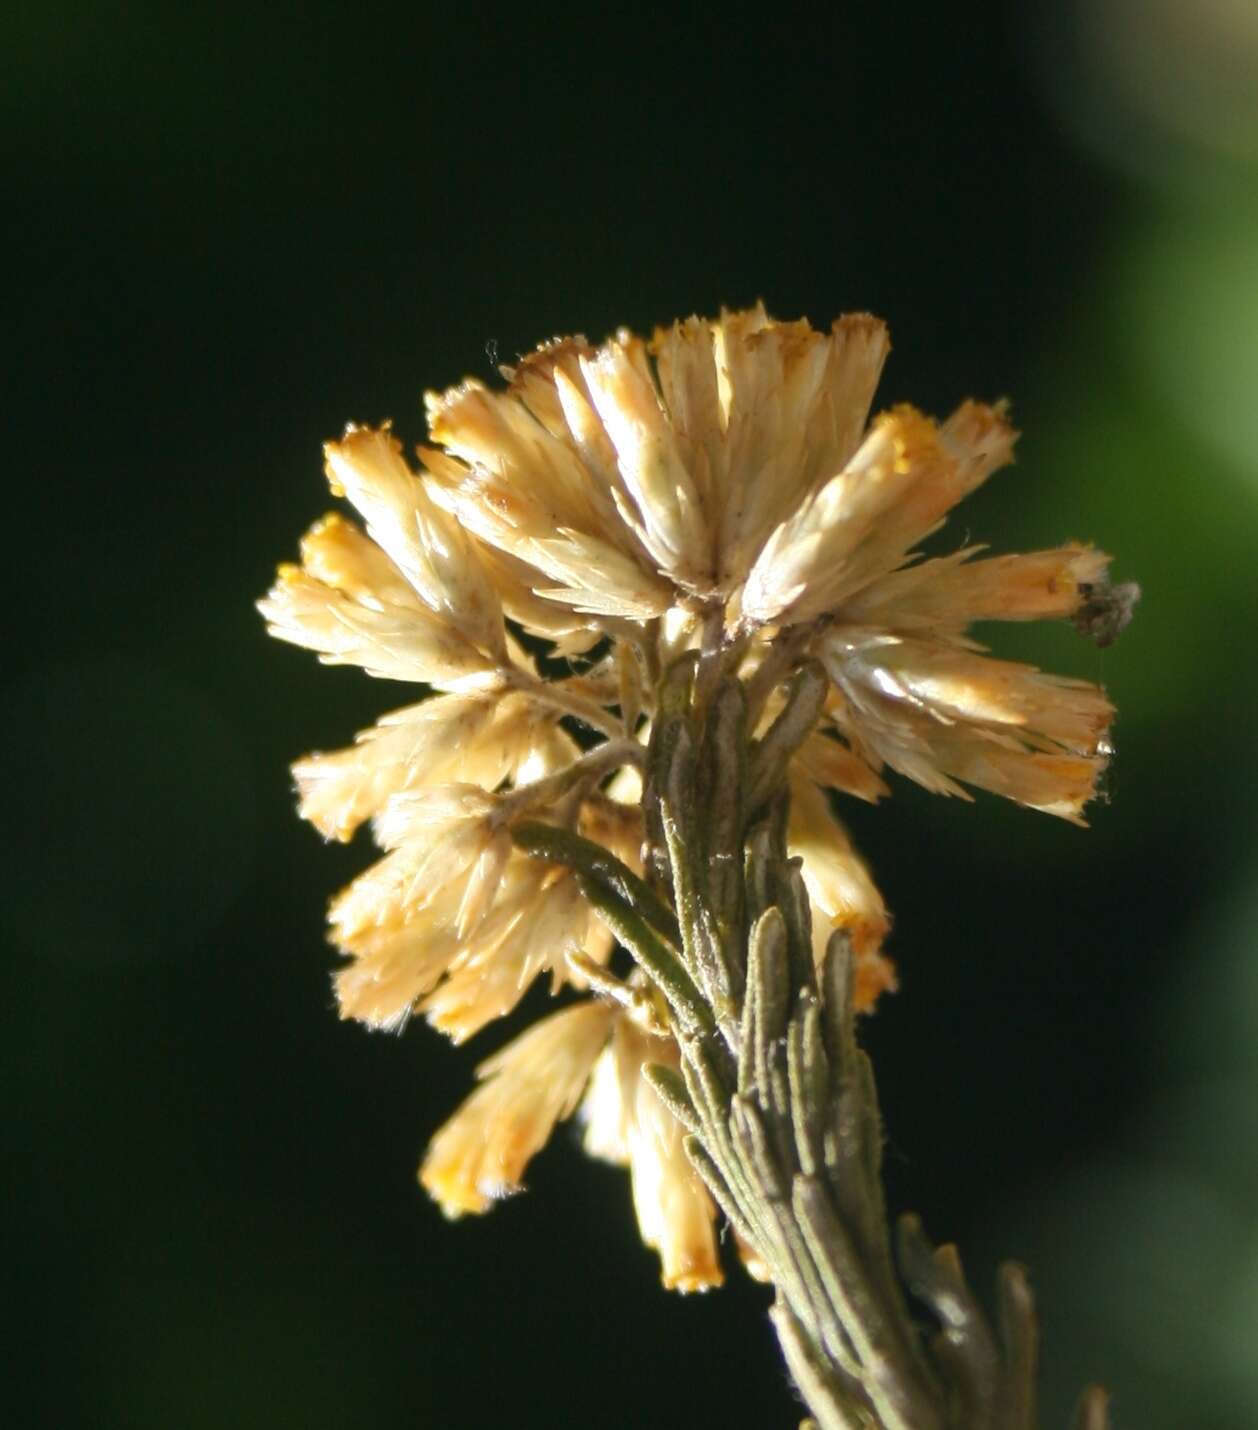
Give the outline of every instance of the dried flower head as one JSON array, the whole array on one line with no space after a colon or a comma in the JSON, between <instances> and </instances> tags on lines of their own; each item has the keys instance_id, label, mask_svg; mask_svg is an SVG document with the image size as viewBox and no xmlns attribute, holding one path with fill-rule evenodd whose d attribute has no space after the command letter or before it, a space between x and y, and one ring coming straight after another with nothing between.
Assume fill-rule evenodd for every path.
<instances>
[{"instance_id":1,"label":"dried flower head","mask_svg":"<svg viewBox=\"0 0 1258 1430\"><path fill-rule=\"evenodd\" d=\"M400 1028L415 1011L459 1041L512 1010L539 974L587 998L543 1020L480 1067L481 1085L433 1140L421 1179L449 1215L481 1210L516 1186L556 1122L583 1105L589 1151L630 1166L641 1234L661 1254L666 1284L693 1290L719 1281L708 1196L681 1152L679 1130L641 1070L677 1058L643 981L613 972L614 941L570 870L531 858L512 842L511 828L526 818L577 831L650 880L641 802L643 751L656 718L661 674L687 652L715 653L744 681L751 720L769 750L781 725L807 721L789 734L790 851L800 859L819 950L836 927L852 936L858 1006L867 1010L896 977L881 948L890 920L868 870L837 821L826 790L877 802L887 768L936 792L963 796L970 785L1079 823L1106 761L1110 705L1098 687L989 657L968 632L979 620L1087 619L1105 604L1107 556L1078 543L1027 555L985 557L977 546L925 561L915 551L955 504L1011 460L1015 437L1003 407L966 402L943 424L901 405L869 422L870 405L889 346L884 324L866 314L841 317L828 332L771 320L761 308L675 323L645 342L625 330L596 348L580 337L549 342L508 370L501 392L472 380L426 399L430 438L413 469L390 428L351 427L325 450L329 481L362 518L324 517L259 606L273 634L375 675L421 686L423 699L385 716L346 750L308 756L294 766L302 814L329 838L346 840L368 819L385 855L332 901L331 936L348 961L335 978L341 1014L380 1028ZM805 672L816 698L790 704L786 691Z\"/></svg>"}]
</instances>

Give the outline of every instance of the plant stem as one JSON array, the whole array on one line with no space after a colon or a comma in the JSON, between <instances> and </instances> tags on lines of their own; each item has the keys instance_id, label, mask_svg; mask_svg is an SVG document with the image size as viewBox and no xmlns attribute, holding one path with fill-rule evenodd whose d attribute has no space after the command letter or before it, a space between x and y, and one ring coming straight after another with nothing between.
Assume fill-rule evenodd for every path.
<instances>
[{"instance_id":1,"label":"plant stem","mask_svg":"<svg viewBox=\"0 0 1258 1430\"><path fill-rule=\"evenodd\" d=\"M708 648L682 656L659 677L651 739L642 762L646 879L636 876L607 851L564 828L516 821L512 838L528 854L573 868L590 903L654 984L680 1052L680 1072L662 1065L645 1070L660 1097L686 1130L686 1153L749 1253L767 1270L776 1294L770 1316L791 1373L818 1430L1036 1430L1037 1324L1026 1274L1012 1263L999 1269L997 1333L967 1284L954 1247L933 1248L916 1217L901 1217L893 1249L881 1182L882 1127L871 1064L857 1042L853 1001L854 955L846 933L835 931L815 965L809 897L786 844L789 760L820 718L825 681L803 656L788 680L783 708L758 742L750 736L746 688L723 668L714 626ZM1078 1404L1075 1430L1108 1430L1107 1397L1092 1387ZM605 757L586 755L593 771L642 756L642 748L622 739ZM909 1295L937 1326L928 1341L910 1310Z\"/></svg>"}]
</instances>

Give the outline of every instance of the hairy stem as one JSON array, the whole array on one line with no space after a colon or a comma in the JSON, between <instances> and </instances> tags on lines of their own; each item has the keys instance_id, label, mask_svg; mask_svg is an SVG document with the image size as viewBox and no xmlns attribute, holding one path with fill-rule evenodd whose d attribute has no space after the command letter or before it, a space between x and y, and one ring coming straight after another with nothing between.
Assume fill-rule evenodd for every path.
<instances>
[{"instance_id":1,"label":"hairy stem","mask_svg":"<svg viewBox=\"0 0 1258 1430\"><path fill-rule=\"evenodd\" d=\"M852 993L855 960L845 933L832 935L819 968L814 965L809 899L786 845L786 766L821 713L820 676L806 660L790 674L785 708L759 742L749 738L746 693L730 676L704 680L690 657L663 676L659 719L646 759L645 827L656 834L647 880L671 901L678 928L666 934L643 900L643 918L687 974L687 999L665 985L681 1053L681 1073L657 1070L654 1085L687 1129L686 1150L725 1216L770 1274L777 1294L771 1317L790 1370L819 1430L1036 1430L1036 1322L1026 1273L1011 1264L999 1272L997 1331L968 1287L953 1247L933 1248L916 1218L902 1218L894 1246L881 1188L881 1123L871 1066L856 1041ZM1106 1397L1093 1389L1082 1400L1076 1424L1106 1430ZM934 1336L924 1337L910 1308L910 1299L936 1323ZM706 1002L706 1019L695 1015L690 990Z\"/></svg>"},{"instance_id":2,"label":"hairy stem","mask_svg":"<svg viewBox=\"0 0 1258 1430\"><path fill-rule=\"evenodd\" d=\"M882 1127L871 1064L857 1043L853 1000L854 954L845 932L832 934L819 965L814 962L811 907L798 865L786 849L788 762L821 714L825 681L804 657L786 677L784 707L758 741L752 737L746 689L721 666L715 629L708 649L683 655L660 676L649 748L623 740L604 760L642 763L646 878L639 877L599 846L564 828L522 820L511 827L518 848L574 870L589 901L659 991L681 1067L649 1066L645 1074L686 1131L685 1150L721 1211L774 1284L771 1317L789 1370L818 1430L1036 1430L1037 1325L1026 1272L1010 1263L999 1270L995 1328L968 1287L955 1247L933 1247L916 1217L902 1217L893 1239L881 1186ZM1108 1430L1107 1397L1094 1387L1079 1401L1075 1430ZM634 1003L633 989L593 967L591 980L618 1003ZM935 1328L928 1337L918 1326L924 1312Z\"/></svg>"}]
</instances>

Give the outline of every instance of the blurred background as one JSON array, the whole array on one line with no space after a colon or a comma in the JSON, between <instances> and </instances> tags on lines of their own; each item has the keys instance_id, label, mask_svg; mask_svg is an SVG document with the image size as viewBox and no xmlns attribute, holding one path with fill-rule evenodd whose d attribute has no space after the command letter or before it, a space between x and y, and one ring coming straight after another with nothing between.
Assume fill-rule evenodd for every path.
<instances>
[{"instance_id":1,"label":"blurred background","mask_svg":"<svg viewBox=\"0 0 1258 1430\"><path fill-rule=\"evenodd\" d=\"M1258 430L1258 11L1249 0L1098 0L1036 5L517 8L486 4L62 5L7 5L0 21L0 108L9 276L5 307L11 645L0 687L11 845L0 875L0 927L8 962L3 1075L10 1106L8 1424L132 1430L215 1427L794 1425L759 1289L740 1276L707 1298L668 1297L637 1238L622 1174L585 1161L568 1131L534 1165L528 1193L481 1219L448 1226L414 1185L420 1152L496 1040L454 1052L425 1027L374 1037L334 1017L324 901L371 858L367 846L327 847L296 818L286 765L311 748L336 748L404 693L267 640L252 603L328 501L319 444L353 418L422 438L421 390L492 370L553 333L604 334L761 298L781 318L869 309L889 319L895 347L879 397L943 413L967 395L1013 398L1020 461L968 504L949 530L1005 551L1091 538L1145 589L1134 627L1104 653L1064 629L998 631L998 651L1106 684L1121 710L1109 796L1085 831L981 797L973 808L909 789L850 820L892 907L903 987L865 1027L885 1098L891 1199L960 1247L983 1289L1004 1255L1031 1263L1045 1321L1046 1425L1059 1425L1084 1380L1106 1380L1119 1427L1221 1429L1258 1425L1258 978L1253 713Z\"/></svg>"}]
</instances>

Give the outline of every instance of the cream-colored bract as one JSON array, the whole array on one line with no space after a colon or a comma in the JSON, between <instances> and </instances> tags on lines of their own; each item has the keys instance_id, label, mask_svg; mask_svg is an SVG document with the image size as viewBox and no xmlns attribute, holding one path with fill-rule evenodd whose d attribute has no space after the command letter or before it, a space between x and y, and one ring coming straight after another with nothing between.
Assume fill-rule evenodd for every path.
<instances>
[{"instance_id":1,"label":"cream-colored bract","mask_svg":"<svg viewBox=\"0 0 1258 1430\"><path fill-rule=\"evenodd\" d=\"M660 1253L664 1286L683 1291L704 1290L722 1283L713 1224L716 1208L683 1151L683 1129L659 1099L642 1072L647 1063L676 1068L680 1059L673 1041L647 1036L625 1016L617 1015L610 1040L594 1068L582 1109L587 1153L629 1168L639 1229L644 1243Z\"/></svg>"},{"instance_id":2,"label":"cream-colored bract","mask_svg":"<svg viewBox=\"0 0 1258 1430\"><path fill-rule=\"evenodd\" d=\"M493 1201L519 1189L522 1173L530 1158L546 1143L556 1122L572 1114L585 1088L594 1062L607 1041L614 1014L600 1003L584 1002L543 1019L478 1068L480 1086L433 1139L421 1170L421 1181L449 1216L485 1211Z\"/></svg>"},{"instance_id":3,"label":"cream-colored bract","mask_svg":"<svg viewBox=\"0 0 1258 1430\"><path fill-rule=\"evenodd\" d=\"M769 671L762 720L782 707L780 685L805 658L821 663L831 683L820 720L793 760L790 841L814 907L817 947L838 927L854 941L857 1006L867 1010L897 978L882 949L890 920L870 873L837 820L826 789L874 802L888 794L887 768L941 794L978 787L1080 824L1107 759L1111 707L1099 688L988 657L969 631L973 622L1075 618L1105 582L1108 556L1080 543L1025 555L984 556L979 546L923 561L914 550L967 494L1012 459L1015 436L1003 406L968 401L941 424L903 405L869 420L889 342L884 324L866 314L843 316L827 331L771 320L762 307L676 322L645 341L624 330L599 346L577 337L546 343L505 372L501 391L472 380L426 398L430 439L411 466L391 429L351 426L324 450L332 493L348 498L365 525L333 513L316 522L260 607L274 636L421 691L342 750L309 755L294 766L302 813L328 838L348 839L368 820L386 854L332 901L331 937L348 960L334 980L342 1015L394 1030L417 1012L458 1041L514 1010L537 977L584 995L614 947L568 872L531 861L510 844L510 822L526 816L576 829L641 871L640 759L654 718L654 674L716 632L746 677ZM691 1290L719 1282L710 1202L682 1155L679 1131L642 1075L643 1062L676 1063L673 1044L589 997L539 1023L482 1068L482 1084L433 1141L422 1179L448 1212L479 1211L519 1184L528 1160L583 1098L588 1150L629 1166L642 1238L660 1252L666 1284Z\"/></svg>"}]
</instances>

